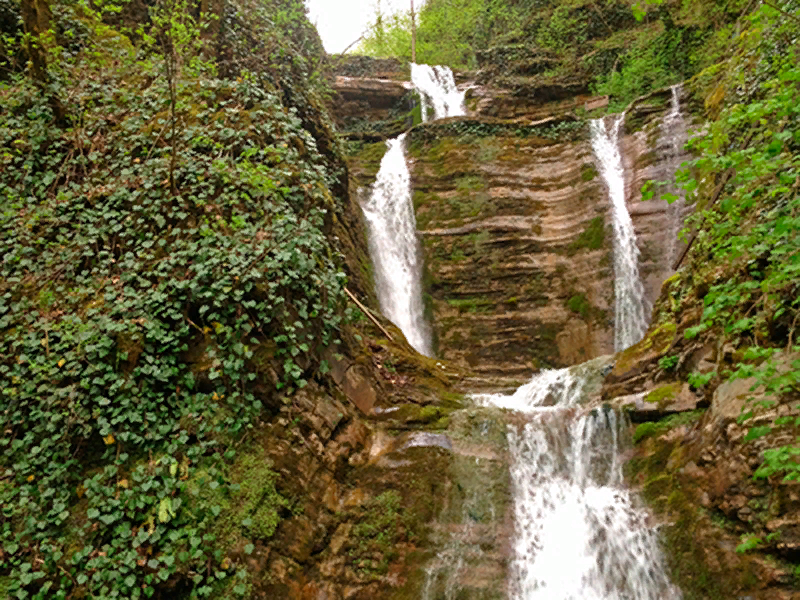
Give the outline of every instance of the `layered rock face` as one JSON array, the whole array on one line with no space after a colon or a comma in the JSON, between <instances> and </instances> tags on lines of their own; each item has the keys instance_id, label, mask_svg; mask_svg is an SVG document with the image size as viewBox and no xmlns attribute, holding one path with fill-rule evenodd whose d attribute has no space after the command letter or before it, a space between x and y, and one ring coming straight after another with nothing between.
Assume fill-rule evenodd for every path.
<instances>
[{"instance_id":1,"label":"layered rock face","mask_svg":"<svg viewBox=\"0 0 800 600\"><path fill-rule=\"evenodd\" d=\"M490 82L485 85L468 83L467 105L472 116L415 126L411 133L409 147L416 215L425 255L427 303L439 356L485 376L521 381L540 368L566 366L613 352L614 284L610 206L606 184L600 176L588 136L587 108L604 108L606 98L593 99L564 81L560 91L509 89ZM657 297L661 282L668 277L680 248L674 241L684 212L658 199L642 203L640 189L645 182L667 180L684 158L685 122L671 117L672 91L664 90L634 103L626 115L625 133L620 142L625 167L627 197L641 253L640 267L650 305ZM385 146L379 143L355 148L351 168L366 190L374 178Z\"/></svg>"},{"instance_id":2,"label":"layered rock face","mask_svg":"<svg viewBox=\"0 0 800 600\"><path fill-rule=\"evenodd\" d=\"M520 379L544 366L565 366L612 351L612 286L611 245L604 186L594 167L591 148L585 140L564 143L544 136L554 130L525 129L525 138L506 130L490 136L450 133L442 126L443 134L428 142L412 143L414 200L426 259L433 326L437 335L439 355L484 373ZM468 131L471 121L460 122Z\"/></svg>"},{"instance_id":3,"label":"layered rock face","mask_svg":"<svg viewBox=\"0 0 800 600\"><path fill-rule=\"evenodd\" d=\"M564 111L563 101L546 105L556 116L534 125L499 126L497 121L483 117L421 127L412 133L411 158L418 224L425 251L434 328L437 334L439 355L487 375L522 378L539 368L568 366L613 351L613 327L614 277L611 252L613 244L607 187L598 173L585 122ZM682 215L659 199L642 203L639 190L646 181L667 179L685 156L672 152L672 133L665 120L669 90L633 107L627 123L638 128L621 138L621 147L625 165L628 203L642 254L640 265L650 304L657 298L661 282L671 271L676 248L672 242ZM520 111L542 110L522 105Z\"/></svg>"},{"instance_id":4,"label":"layered rock face","mask_svg":"<svg viewBox=\"0 0 800 600\"><path fill-rule=\"evenodd\" d=\"M330 72L332 95L329 101L330 112L340 131L354 139L382 139L399 134L414 122L407 119L407 115L413 107L412 88L409 80L410 72L407 65L393 59L371 59L367 57L355 57L339 58L333 57Z\"/></svg>"}]
</instances>

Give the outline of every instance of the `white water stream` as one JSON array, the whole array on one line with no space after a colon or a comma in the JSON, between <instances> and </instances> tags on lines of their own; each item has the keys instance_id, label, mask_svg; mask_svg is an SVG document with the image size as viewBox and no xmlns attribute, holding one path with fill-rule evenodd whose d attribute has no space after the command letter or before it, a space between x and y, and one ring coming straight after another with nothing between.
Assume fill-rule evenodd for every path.
<instances>
[{"instance_id":1,"label":"white water stream","mask_svg":"<svg viewBox=\"0 0 800 600\"><path fill-rule=\"evenodd\" d=\"M378 297L383 314L401 329L410 344L420 353L428 356L432 353L429 326L424 317L424 308L422 296L422 260L420 243L417 237L415 214L411 196L410 174L406 161L404 149L406 134L387 142L388 149L381 162L380 169L370 197L363 207L368 229L368 238Z\"/></svg>"},{"instance_id":2,"label":"white water stream","mask_svg":"<svg viewBox=\"0 0 800 600\"><path fill-rule=\"evenodd\" d=\"M612 205L614 282L615 298L615 351L622 351L641 340L648 327L651 309L639 273L638 263L640 254L632 221L626 205L625 176L619 145L619 136L625 113L617 117L609 130L604 119L591 120L591 143L602 175L609 189L609 197Z\"/></svg>"},{"instance_id":3,"label":"white water stream","mask_svg":"<svg viewBox=\"0 0 800 600\"><path fill-rule=\"evenodd\" d=\"M597 410L583 416L575 403L584 383L569 369L542 372L510 396L482 394L474 397L477 402L515 409L524 414L524 423L510 427L508 436L515 530L508 594L511 600L678 600L680 595L665 573L656 533L648 522L648 515L623 483L621 450L625 447L620 435L627 427L612 410Z\"/></svg>"},{"instance_id":4,"label":"white water stream","mask_svg":"<svg viewBox=\"0 0 800 600\"><path fill-rule=\"evenodd\" d=\"M401 329L409 343L420 353L428 356L432 354L430 325L425 320L422 292L422 252L416 229L416 222L412 198L411 179L405 155L405 134L387 142L388 149L381 162L379 171L369 199L362 208L368 225L369 246L375 277L377 294L383 314ZM447 67L411 64L412 83L420 94L423 120L427 120L431 112L434 119L464 114L463 104L464 94L456 89L452 71Z\"/></svg>"},{"instance_id":5,"label":"white water stream","mask_svg":"<svg viewBox=\"0 0 800 600\"><path fill-rule=\"evenodd\" d=\"M673 179L676 172L680 166L684 152L684 147L688 139L688 129L680 105L681 85L676 85L671 87L671 106L670 111L665 117L662 123L662 131L669 144L669 154L667 162L667 173L669 180ZM670 267L678 257L678 235L683 226L686 209L685 197L682 189L672 183L666 191L678 197L669 206L668 211L670 228L669 245L667 249L667 256Z\"/></svg>"},{"instance_id":6,"label":"white water stream","mask_svg":"<svg viewBox=\"0 0 800 600\"><path fill-rule=\"evenodd\" d=\"M511 395L487 394L473 396L478 404L498 406L522 413L518 423L509 427L508 438L515 533L508 582L508 595L511 600L679 600L680 594L665 573L655 531L634 495L625 487L622 472L625 425L613 411L598 410L583 415L580 405L587 379L575 368L541 372ZM389 142L370 198L364 207L378 295L383 313L401 328L410 343L422 354L431 354L430 331L423 315L421 280L421 251L416 229L410 176L404 150L405 134ZM615 346L619 351L639 341L647 328L650 310L638 272L639 253L632 222L625 203L625 180L618 138L624 114L608 128L602 119L591 123L592 145L611 200L614 232L615 310ZM412 64L412 82L421 96L423 121L464 114L463 95L457 91L452 73L446 68ZM458 598L466 558L479 556L482 549L471 540L474 527L465 516L466 525L428 568L422 597L432 599L439 582L444 582L446 600Z\"/></svg>"},{"instance_id":7,"label":"white water stream","mask_svg":"<svg viewBox=\"0 0 800 600\"><path fill-rule=\"evenodd\" d=\"M454 78L453 72L449 67L422 65L411 63L411 78L412 84L419 94L421 101L421 111L423 122L449 117L464 115L464 93L458 90Z\"/></svg>"}]
</instances>

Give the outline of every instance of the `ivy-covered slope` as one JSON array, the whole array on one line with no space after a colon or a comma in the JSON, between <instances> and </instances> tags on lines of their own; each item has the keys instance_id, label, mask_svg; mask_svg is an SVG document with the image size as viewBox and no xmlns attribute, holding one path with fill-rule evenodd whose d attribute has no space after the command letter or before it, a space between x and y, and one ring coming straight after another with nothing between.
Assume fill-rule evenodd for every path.
<instances>
[{"instance_id":1,"label":"ivy-covered slope","mask_svg":"<svg viewBox=\"0 0 800 600\"><path fill-rule=\"evenodd\" d=\"M343 338L343 285L362 292L364 242L357 213L349 200L347 174L314 81L322 48L299 0L194 3L177 0L94 4L3 1L3 71L0 85L0 471L0 596L18 598L171 598L244 596L252 590L246 558L297 507L296 500L280 490L267 458L254 440L263 424L301 387L326 385L323 355ZM32 7L39 11L38 24L19 17Z\"/></svg>"}]
</instances>

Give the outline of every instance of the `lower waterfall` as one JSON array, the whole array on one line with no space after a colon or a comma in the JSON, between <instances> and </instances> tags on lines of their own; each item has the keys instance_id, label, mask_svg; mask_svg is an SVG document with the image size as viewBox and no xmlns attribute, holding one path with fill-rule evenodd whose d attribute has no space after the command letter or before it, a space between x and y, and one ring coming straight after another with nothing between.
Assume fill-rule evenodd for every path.
<instances>
[{"instance_id":1,"label":"lower waterfall","mask_svg":"<svg viewBox=\"0 0 800 600\"><path fill-rule=\"evenodd\" d=\"M648 514L624 484L622 470L626 423L612 410L596 409L586 414L576 402L580 397L584 381L571 368L540 373L513 395L485 394L473 396L477 403L513 408L520 413L519 423L509 426L508 436L515 531L512 560L509 571L508 596L510 600L678 600L682 595L670 582L664 567L656 533L648 522Z\"/></svg>"}]
</instances>

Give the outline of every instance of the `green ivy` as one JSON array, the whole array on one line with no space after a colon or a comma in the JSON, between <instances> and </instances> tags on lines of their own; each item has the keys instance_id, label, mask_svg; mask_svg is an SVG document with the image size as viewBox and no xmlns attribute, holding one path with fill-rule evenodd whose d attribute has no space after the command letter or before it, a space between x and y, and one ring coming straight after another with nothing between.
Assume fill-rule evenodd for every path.
<instances>
[{"instance_id":1,"label":"green ivy","mask_svg":"<svg viewBox=\"0 0 800 600\"><path fill-rule=\"evenodd\" d=\"M330 190L339 183L303 122L300 109L276 93L275 80L244 69L224 79L197 43L203 28L176 5L155 5L152 29L128 36L106 24L106 15L68 4L55 11L88 28L74 54L54 46L49 65L54 89L68 107L68 127L55 125L50 104L25 74L14 74L0 85L0 339L0 544L0 576L11 598L237 597L250 589L245 565L231 555L233 540L267 540L291 504L277 492L276 476L261 459L256 492L241 484L234 446L286 397L327 367L317 357L338 335L344 277L339 254L326 235L337 207ZM242 517L221 534L217 524L227 514ZM173 57L161 53L165 34ZM252 511L242 515L233 508L253 505Z\"/></svg>"},{"instance_id":2,"label":"green ivy","mask_svg":"<svg viewBox=\"0 0 800 600\"><path fill-rule=\"evenodd\" d=\"M734 364L719 374L724 379L755 378L755 388L762 388L766 398L743 413L741 423L758 416L759 411L800 390L800 360L786 358L799 350L796 333L800 303L800 198L797 183L800 179L800 70L798 66L797 21L764 4L750 17L746 33L742 35L741 50L715 84L717 90L729 88L727 104L705 132L691 140L690 147L697 156L677 177L689 196L702 202L688 224L697 231L691 252L692 269L682 272L682 287L702 299L702 313L697 323L684 331L685 338L690 339L711 334L737 349ZM800 479L796 457L800 452L797 442L765 451L763 464L756 472L757 479L780 475L788 479ZM747 441L768 434L777 428L795 428L800 422L793 418L751 428ZM695 388L709 383L717 374L690 374L689 381ZM723 185L717 202L702 204L716 185ZM784 9L800 15L800 6L794 1L783 3ZM685 295L684 306L691 302L691 295Z\"/></svg>"}]
</instances>

